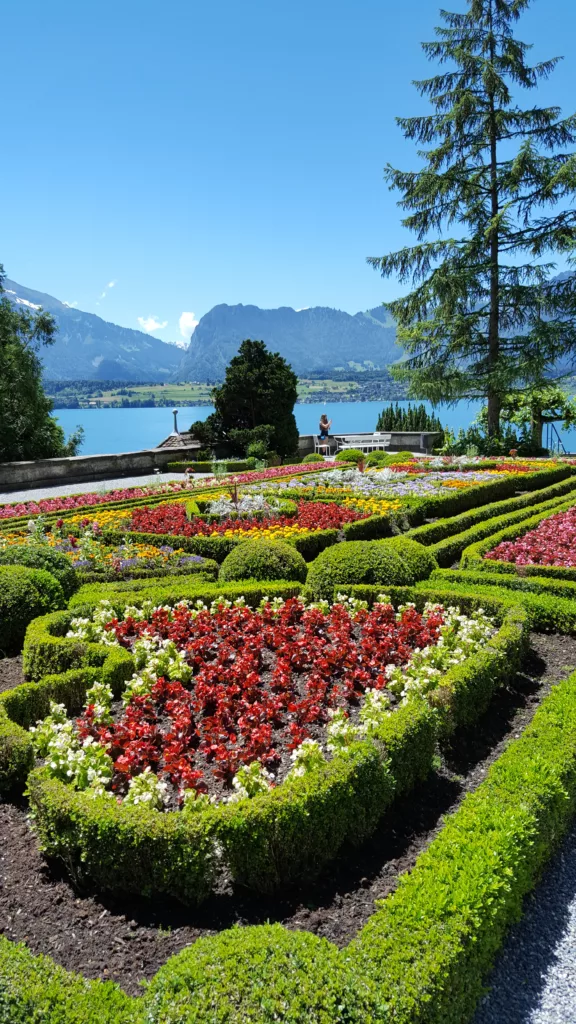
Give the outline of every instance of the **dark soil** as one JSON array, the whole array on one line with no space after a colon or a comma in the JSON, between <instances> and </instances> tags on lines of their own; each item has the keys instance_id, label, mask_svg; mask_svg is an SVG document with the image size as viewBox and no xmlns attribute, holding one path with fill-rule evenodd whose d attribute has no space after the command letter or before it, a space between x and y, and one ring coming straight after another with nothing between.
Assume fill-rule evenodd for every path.
<instances>
[{"instance_id":1,"label":"dark soil","mask_svg":"<svg viewBox=\"0 0 576 1024\"><path fill-rule=\"evenodd\" d=\"M25 681L22 668L22 656L0 659L0 692L16 687Z\"/></svg>"},{"instance_id":2,"label":"dark soil","mask_svg":"<svg viewBox=\"0 0 576 1024\"><path fill-rule=\"evenodd\" d=\"M25 941L33 952L49 954L59 963L90 978L100 977L117 981L127 992L137 994L140 980L150 978L169 957L200 936L212 934L235 923L250 924L279 920L289 928L309 930L342 946L350 940L374 911L374 901L385 897L396 889L399 876L413 866L417 857L441 829L443 816L453 811L466 793L476 788L509 741L518 736L553 683L565 677L576 665L576 637L535 634L526 664L512 686L501 691L482 720L468 732L459 734L429 782L385 816L376 834L359 849L346 849L318 881L283 893L281 897L269 898L240 889L215 896L196 911L167 901L123 900L93 893L77 892L58 865L47 863L39 853L34 835L30 830L26 806L0 805L0 904L0 932L13 941ZM16 675L18 659L10 659L11 667L0 661L0 681Z\"/></svg>"}]
</instances>

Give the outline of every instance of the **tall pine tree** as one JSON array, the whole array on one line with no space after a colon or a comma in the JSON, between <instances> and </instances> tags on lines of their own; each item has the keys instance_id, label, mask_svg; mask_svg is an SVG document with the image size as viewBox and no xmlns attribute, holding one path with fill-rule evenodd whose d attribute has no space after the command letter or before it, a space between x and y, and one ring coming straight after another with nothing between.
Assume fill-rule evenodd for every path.
<instances>
[{"instance_id":1,"label":"tall pine tree","mask_svg":"<svg viewBox=\"0 0 576 1024\"><path fill-rule=\"evenodd\" d=\"M530 66L527 60L529 46L513 37L512 28L530 0L468 0L468 10L462 14L440 12L444 25L436 30L437 40L422 44L428 59L450 66L442 74L414 84L435 109L431 115L396 119L406 137L421 145L422 169L408 173L386 167L385 179L403 194L399 205L407 214L402 223L417 234L417 244L381 258L367 260L385 276L397 275L401 283L411 282L412 292L387 305L398 324L398 340L409 355L400 373L409 380L411 393L436 402L476 396L488 399L488 432L498 434L502 397L513 388L543 380L553 361L576 351L576 276L566 275L553 281L554 255L576 251L576 211L562 208L576 190L576 155L564 150L576 141L576 114L562 120L558 107L520 109L514 95L548 77L560 58Z\"/></svg>"}]
</instances>

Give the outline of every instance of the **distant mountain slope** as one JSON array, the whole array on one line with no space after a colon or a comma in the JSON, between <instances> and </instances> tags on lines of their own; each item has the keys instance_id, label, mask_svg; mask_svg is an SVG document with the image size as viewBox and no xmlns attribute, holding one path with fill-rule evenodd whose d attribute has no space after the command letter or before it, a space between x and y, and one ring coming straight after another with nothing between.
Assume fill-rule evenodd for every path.
<instances>
[{"instance_id":1,"label":"distant mountain slope","mask_svg":"<svg viewBox=\"0 0 576 1024\"><path fill-rule=\"evenodd\" d=\"M297 311L287 306L276 309L262 309L256 306L220 304L201 317L175 376L176 380L215 380L223 377L226 366L237 351L241 341L247 338L263 340L271 350L280 352L301 376L310 370L348 366L351 362L358 364L371 363L378 369L401 359L402 352L395 342L395 328L389 315L383 307L354 315L327 307L313 307Z\"/></svg>"},{"instance_id":2,"label":"distant mountain slope","mask_svg":"<svg viewBox=\"0 0 576 1024\"><path fill-rule=\"evenodd\" d=\"M53 346L43 347L39 352L44 368L45 377L52 380L83 379L142 381L164 381L174 374L183 358L181 349L142 332L112 324L95 315L70 307L51 296L25 287L7 279L4 283L7 297L14 303L29 307L41 306L55 317L58 328L57 338Z\"/></svg>"}]
</instances>

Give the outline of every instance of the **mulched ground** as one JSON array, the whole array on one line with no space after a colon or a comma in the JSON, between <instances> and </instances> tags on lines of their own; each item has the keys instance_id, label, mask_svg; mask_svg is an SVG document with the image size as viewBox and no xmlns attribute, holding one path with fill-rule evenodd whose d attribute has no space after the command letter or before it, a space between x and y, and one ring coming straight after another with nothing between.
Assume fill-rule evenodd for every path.
<instances>
[{"instance_id":1,"label":"mulched ground","mask_svg":"<svg viewBox=\"0 0 576 1024\"><path fill-rule=\"evenodd\" d=\"M19 685L25 681L22 669L22 655L16 657L0 659L0 692L7 690Z\"/></svg>"},{"instance_id":2,"label":"mulched ground","mask_svg":"<svg viewBox=\"0 0 576 1024\"><path fill-rule=\"evenodd\" d=\"M150 978L169 957L202 935L212 934L235 923L252 924L269 920L280 921L289 928L309 930L340 945L346 944L373 913L375 902L395 890L400 874L414 866L416 858L440 831L443 816L453 811L466 793L476 788L509 741L520 734L551 685L576 668L576 637L534 634L530 657L515 684L500 693L480 724L457 737L442 766L418 792L385 817L377 833L358 850L345 850L318 882L292 890L274 899L239 890L216 895L196 911L165 901L121 900L92 893L77 893L57 865L45 863L30 829L25 805L0 804L0 888L0 932L13 941L25 941L33 952L49 954L59 963L90 978L102 977L116 981L129 993L138 994L140 980ZM0 660L0 690L21 680L19 659Z\"/></svg>"}]
</instances>

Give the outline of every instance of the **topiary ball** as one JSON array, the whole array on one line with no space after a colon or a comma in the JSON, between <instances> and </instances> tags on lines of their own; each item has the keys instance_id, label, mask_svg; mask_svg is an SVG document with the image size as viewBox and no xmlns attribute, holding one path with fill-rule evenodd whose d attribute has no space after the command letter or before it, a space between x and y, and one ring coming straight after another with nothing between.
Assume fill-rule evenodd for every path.
<instances>
[{"instance_id":1,"label":"topiary ball","mask_svg":"<svg viewBox=\"0 0 576 1024\"><path fill-rule=\"evenodd\" d=\"M347 462L355 464L365 461L366 457L365 453L358 449L348 449L337 453L335 457L335 461L340 462Z\"/></svg>"},{"instance_id":2,"label":"topiary ball","mask_svg":"<svg viewBox=\"0 0 576 1024\"><path fill-rule=\"evenodd\" d=\"M410 570L416 581L429 578L432 572L439 567L436 559L426 547L410 538L400 535L377 542L399 555Z\"/></svg>"},{"instance_id":3,"label":"topiary ball","mask_svg":"<svg viewBox=\"0 0 576 1024\"><path fill-rule=\"evenodd\" d=\"M286 1024L333 1024L340 1022L359 1024L374 1019L372 1002L366 982L357 978L345 958L333 944L310 933L290 931L276 924L233 928L218 935L200 939L169 960L154 976L143 997L146 1019L149 1024L203 1024L220 1021L230 1024L271 1024L282 1021Z\"/></svg>"},{"instance_id":4,"label":"topiary ball","mask_svg":"<svg viewBox=\"0 0 576 1024\"><path fill-rule=\"evenodd\" d=\"M55 551L43 544L27 545L15 545L0 551L0 565L21 565L30 568L43 569L51 573L59 582L66 598L70 597L77 588L78 584L75 570L69 558L61 552Z\"/></svg>"},{"instance_id":5,"label":"topiary ball","mask_svg":"<svg viewBox=\"0 0 576 1024\"><path fill-rule=\"evenodd\" d=\"M337 544L324 550L310 565L308 571L307 584L316 599L332 600L340 586L358 584L407 585L415 583L415 578L410 568L395 550L385 547L382 541L351 541Z\"/></svg>"},{"instance_id":6,"label":"topiary ball","mask_svg":"<svg viewBox=\"0 0 576 1024\"><path fill-rule=\"evenodd\" d=\"M285 580L296 580L302 582L306 580L307 566L301 554L290 544L281 541L249 540L239 543L227 556L220 567L219 580L223 581L254 580L262 581Z\"/></svg>"},{"instance_id":7,"label":"topiary ball","mask_svg":"<svg viewBox=\"0 0 576 1024\"><path fill-rule=\"evenodd\" d=\"M64 593L60 584L53 575L45 570L16 565L0 566L0 652L5 655L20 652L27 626L34 619L49 612L63 608L66 604Z\"/></svg>"},{"instance_id":8,"label":"topiary ball","mask_svg":"<svg viewBox=\"0 0 576 1024\"><path fill-rule=\"evenodd\" d=\"M305 456L302 460L302 464L317 463L324 463L324 457L317 453L312 453Z\"/></svg>"}]
</instances>

